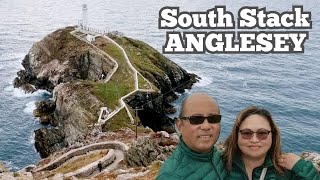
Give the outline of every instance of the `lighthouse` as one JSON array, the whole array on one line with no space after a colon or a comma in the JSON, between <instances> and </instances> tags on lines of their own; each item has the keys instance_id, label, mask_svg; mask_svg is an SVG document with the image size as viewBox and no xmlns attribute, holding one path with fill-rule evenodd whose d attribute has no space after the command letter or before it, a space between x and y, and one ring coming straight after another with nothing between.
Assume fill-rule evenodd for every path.
<instances>
[{"instance_id":1,"label":"lighthouse","mask_svg":"<svg viewBox=\"0 0 320 180\"><path fill-rule=\"evenodd\" d=\"M82 4L82 29L86 30L88 25L87 23L88 23L87 11L88 9L86 4Z\"/></svg>"}]
</instances>

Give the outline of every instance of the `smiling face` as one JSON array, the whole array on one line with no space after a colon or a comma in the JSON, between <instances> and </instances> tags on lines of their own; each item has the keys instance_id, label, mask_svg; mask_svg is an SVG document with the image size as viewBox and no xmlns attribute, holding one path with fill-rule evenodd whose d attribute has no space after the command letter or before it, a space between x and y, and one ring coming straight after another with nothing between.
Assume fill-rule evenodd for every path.
<instances>
[{"instance_id":1,"label":"smiling face","mask_svg":"<svg viewBox=\"0 0 320 180\"><path fill-rule=\"evenodd\" d=\"M183 140L188 147L194 151L201 153L209 153L216 142L219 136L220 132L220 123L209 124L207 118L202 124L196 125L190 124L189 120L184 120L180 119L175 122L181 134ZM205 94L195 94L187 99L184 104L182 116L187 117L197 115L208 117L206 116L210 115L220 114L219 108L216 102L209 96Z\"/></svg>"},{"instance_id":2,"label":"smiling face","mask_svg":"<svg viewBox=\"0 0 320 180\"><path fill-rule=\"evenodd\" d=\"M265 158L266 155L272 144L272 131L267 137L267 138L262 140L257 138L257 134L255 133L254 134L252 138L248 139L244 139L241 134L242 133L238 132L238 144L240 150L241 150L243 158L258 159ZM266 130L271 131L271 128L269 123L266 118L262 116L257 114L254 114L249 116L240 124L239 130L249 129L256 133L259 130Z\"/></svg>"}]
</instances>

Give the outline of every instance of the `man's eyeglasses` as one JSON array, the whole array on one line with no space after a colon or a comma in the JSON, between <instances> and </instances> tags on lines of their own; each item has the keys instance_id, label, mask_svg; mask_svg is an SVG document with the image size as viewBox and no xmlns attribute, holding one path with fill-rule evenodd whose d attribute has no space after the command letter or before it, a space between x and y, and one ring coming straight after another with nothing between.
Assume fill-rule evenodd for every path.
<instances>
[{"instance_id":1,"label":"man's eyeglasses","mask_svg":"<svg viewBox=\"0 0 320 180\"><path fill-rule=\"evenodd\" d=\"M257 138L260 140L265 140L267 138L271 131L264 129L260 129L255 132L253 131L250 129L242 129L244 130L239 130L240 133L243 139L251 139L253 137L254 133L255 133Z\"/></svg>"},{"instance_id":2,"label":"man's eyeglasses","mask_svg":"<svg viewBox=\"0 0 320 180\"><path fill-rule=\"evenodd\" d=\"M204 116L199 115L195 115L193 116L185 117L181 117L181 119L188 119L190 123L190 124L194 125L198 125L203 123L206 118L208 122L212 124L217 123L219 123L221 120L221 115L210 115L206 117Z\"/></svg>"}]
</instances>

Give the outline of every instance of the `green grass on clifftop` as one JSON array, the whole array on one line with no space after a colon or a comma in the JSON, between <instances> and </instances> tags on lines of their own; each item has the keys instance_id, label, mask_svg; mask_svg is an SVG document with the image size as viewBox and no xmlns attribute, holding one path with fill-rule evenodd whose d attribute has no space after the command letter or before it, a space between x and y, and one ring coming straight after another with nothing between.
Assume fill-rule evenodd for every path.
<instances>
[{"instance_id":1,"label":"green grass on clifftop","mask_svg":"<svg viewBox=\"0 0 320 180\"><path fill-rule=\"evenodd\" d=\"M98 83L94 85L94 94L98 96L106 105L108 107L114 110L116 106L120 107L119 99L134 90L134 78L132 69L129 66L120 48L106 39L100 37L96 39L95 45L100 49L105 52L115 60L118 64L118 70L114 73L109 81L105 83Z\"/></svg>"},{"instance_id":2,"label":"green grass on clifftop","mask_svg":"<svg viewBox=\"0 0 320 180\"><path fill-rule=\"evenodd\" d=\"M114 81L110 81L107 83L98 83L94 85L94 94L98 96L106 105L108 107L112 109L115 109L116 106L120 107L120 104L118 103L121 97L130 92L130 88L126 84L120 83Z\"/></svg>"},{"instance_id":3,"label":"green grass on clifftop","mask_svg":"<svg viewBox=\"0 0 320 180\"><path fill-rule=\"evenodd\" d=\"M121 129L123 127L128 127L129 123L131 123L128 115L125 108L122 108L116 115L111 118L113 119L108 120L103 127L103 131L105 132L109 131L113 131Z\"/></svg>"},{"instance_id":4,"label":"green grass on clifftop","mask_svg":"<svg viewBox=\"0 0 320 180\"><path fill-rule=\"evenodd\" d=\"M129 128L133 131L135 131L136 127L134 124L132 124L130 119L125 108L122 108L118 113L105 123L105 124L102 129L105 132L110 131L114 131L119 130L124 127L128 127ZM143 133L150 132L150 130L145 128L142 126L137 126L137 129L138 133ZM133 118L136 118L134 112L133 110L129 108L129 110ZM137 116L137 119L135 119L135 121L140 122L140 120Z\"/></svg>"},{"instance_id":5,"label":"green grass on clifftop","mask_svg":"<svg viewBox=\"0 0 320 180\"><path fill-rule=\"evenodd\" d=\"M150 72L156 74L163 75L166 73L165 72L154 64L155 63L161 63L165 64L169 62L166 58L146 43L126 37L122 36L115 36L110 34L109 37L111 38L124 48L129 58L133 63L134 67L140 71L141 72L145 71Z\"/></svg>"},{"instance_id":6,"label":"green grass on clifftop","mask_svg":"<svg viewBox=\"0 0 320 180\"><path fill-rule=\"evenodd\" d=\"M116 60L118 64L118 68L116 72L113 75L110 80L113 81L115 81L119 83L127 84L130 89L134 90L134 81L133 72L131 68L129 67L128 62L127 62L123 53L119 47L114 44L110 42L106 39L100 37L96 40L98 44L104 44L97 47L104 51L115 60Z\"/></svg>"}]
</instances>

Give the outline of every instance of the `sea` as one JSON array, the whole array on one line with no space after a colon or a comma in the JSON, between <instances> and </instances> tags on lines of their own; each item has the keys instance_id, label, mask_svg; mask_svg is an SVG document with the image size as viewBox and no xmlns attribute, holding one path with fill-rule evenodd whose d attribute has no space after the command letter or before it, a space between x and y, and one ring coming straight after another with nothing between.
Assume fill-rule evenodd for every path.
<instances>
[{"instance_id":1,"label":"sea","mask_svg":"<svg viewBox=\"0 0 320 180\"><path fill-rule=\"evenodd\" d=\"M19 89L14 89L12 83L18 71L23 68L21 62L34 43L59 28L75 25L82 19L82 4L87 4L87 18L89 27L110 31L118 31L126 36L146 42L156 49L161 52L166 40L166 32L173 30L158 29L159 10L164 6L179 7L181 11L205 11L219 5L226 6L227 11L233 12L235 19L240 8L246 6L266 7L267 10L280 12L291 11L293 5L302 5L304 11L310 11L312 16L312 29L307 29L309 36L305 43L305 52L288 54L166 54L164 55L188 71L197 74L202 79L191 89L180 95L179 99L173 103L178 108L182 100L191 93L201 91L206 92L216 98L220 105L222 117L220 140L225 139L230 133L234 121L238 113L247 106L254 105L260 106L270 110L281 131L282 139L282 149L287 152L300 153L304 151L320 152L320 95L320 57L319 53L320 41L320 0L314 0L297 1L275 0L250 1L246 0L199 0L195 1L187 0L138 0L134 1L122 0L57 0L53 1L45 0L0 0L0 141L0 160L13 171L38 162L40 158L34 147L34 130L43 127L32 114L36 101L47 99L52 95L48 92L40 90L32 94L26 94Z\"/></svg>"}]
</instances>

